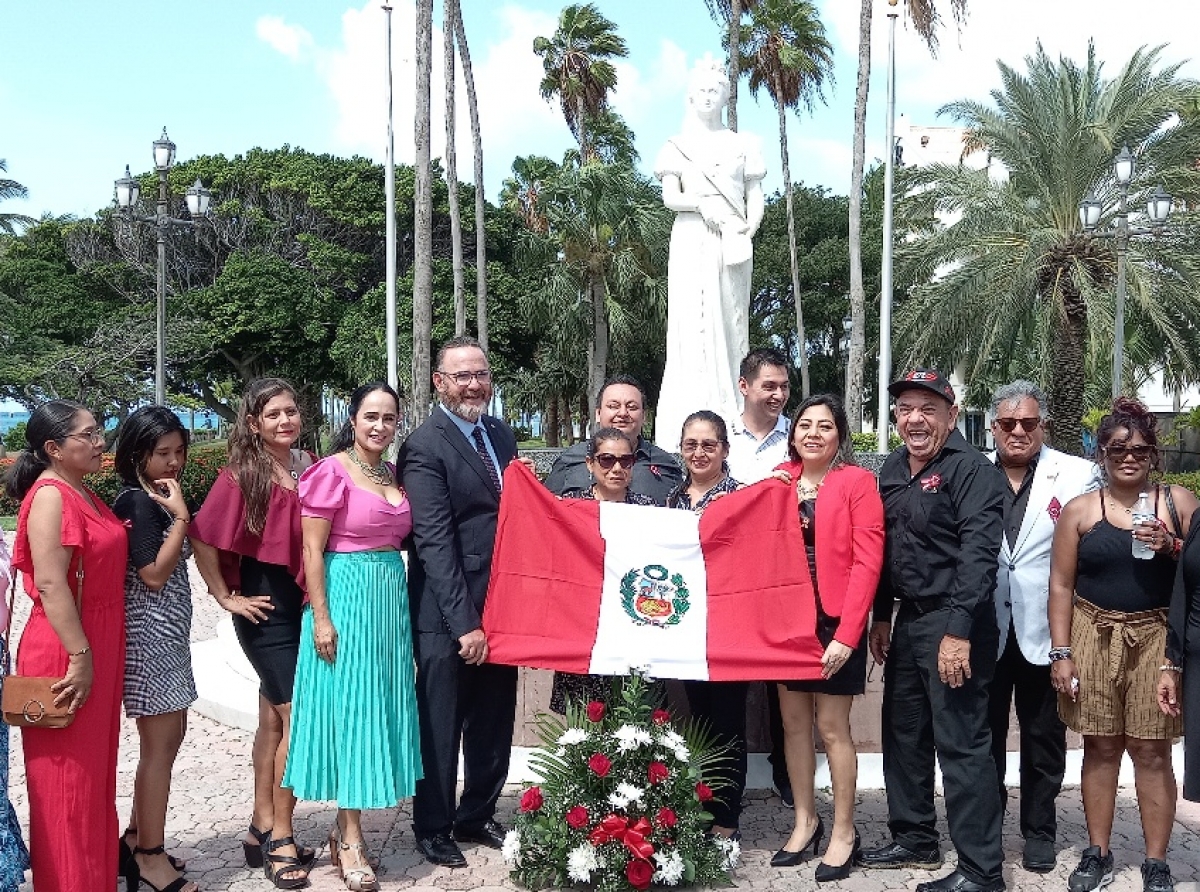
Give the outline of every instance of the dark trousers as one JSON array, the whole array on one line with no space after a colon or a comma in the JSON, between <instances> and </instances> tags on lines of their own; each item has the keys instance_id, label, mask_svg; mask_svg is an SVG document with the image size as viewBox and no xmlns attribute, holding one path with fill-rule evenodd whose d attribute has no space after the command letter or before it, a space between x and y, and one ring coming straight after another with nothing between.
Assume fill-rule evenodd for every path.
<instances>
[{"instance_id":1,"label":"dark trousers","mask_svg":"<svg viewBox=\"0 0 1200 892\"><path fill-rule=\"evenodd\" d=\"M418 838L451 831L455 825L474 829L494 817L497 800L507 777L516 709L517 671L515 667L488 664L469 666L458 656L458 641L447 633L416 632L413 639L417 666L416 689L424 778L417 783L413 806L413 828ZM462 743L464 786L461 800L455 804L459 747Z\"/></svg>"},{"instance_id":2,"label":"dark trousers","mask_svg":"<svg viewBox=\"0 0 1200 892\"><path fill-rule=\"evenodd\" d=\"M998 634L990 603L982 605L972 633L970 660L973 675L960 688L951 688L939 679L937 657L946 626L948 608L937 609L923 615L902 602L894 627L885 668L882 716L884 773L889 813L889 827L895 841L911 849L938 846L935 803L935 752L942 771L948 826L958 857L958 867L970 880L984 884L1000 879L1003 856L1001 833L1002 817L988 722L988 687L995 669Z\"/></svg>"},{"instance_id":3,"label":"dark trousers","mask_svg":"<svg viewBox=\"0 0 1200 892\"><path fill-rule=\"evenodd\" d=\"M692 716L706 723L718 743L731 747L721 768L721 774L728 784L714 790L714 799L707 804L707 809L713 816L715 825L736 828L739 822L747 769L746 734L746 709L748 682L722 682L686 681L684 685Z\"/></svg>"},{"instance_id":4,"label":"dark trousers","mask_svg":"<svg viewBox=\"0 0 1200 892\"><path fill-rule=\"evenodd\" d=\"M1054 841L1056 837L1056 798L1061 789L1065 770L1066 756L1065 726L1058 714L1057 696L1051 685L1049 665L1030 664L1021 651L1011 623L1003 653L997 662L995 675L989 690L993 758L997 767L1001 804L1007 803L1007 789L1004 782L1007 737L1010 717L1010 705L1014 699L1020 734L1020 827L1023 838Z\"/></svg>"}]
</instances>

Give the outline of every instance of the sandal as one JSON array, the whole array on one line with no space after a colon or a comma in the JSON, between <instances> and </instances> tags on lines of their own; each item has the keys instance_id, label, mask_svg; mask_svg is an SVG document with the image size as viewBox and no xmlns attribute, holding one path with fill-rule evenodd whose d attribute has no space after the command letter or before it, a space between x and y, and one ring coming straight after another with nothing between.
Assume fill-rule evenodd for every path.
<instances>
[{"instance_id":1,"label":"sandal","mask_svg":"<svg viewBox=\"0 0 1200 892\"><path fill-rule=\"evenodd\" d=\"M304 888L309 885L308 873L312 866L311 860L307 865L297 856L274 854L275 850L289 846L295 846L300 851L293 837L289 836L278 840L269 838L262 850L264 862L263 867L265 877L278 889L292 890ZM303 871L303 876L295 877L285 877L281 874Z\"/></svg>"},{"instance_id":2,"label":"sandal","mask_svg":"<svg viewBox=\"0 0 1200 892\"><path fill-rule=\"evenodd\" d=\"M328 846L331 865L337 868L339 860L338 852L340 829L335 821L335 825L331 828L328 839ZM380 867L381 860L379 856L374 854L369 853L367 859L369 865L374 871Z\"/></svg>"},{"instance_id":3,"label":"sandal","mask_svg":"<svg viewBox=\"0 0 1200 892\"><path fill-rule=\"evenodd\" d=\"M124 867L133 856L133 850L126 841L126 837L133 836L136 842L137 829L132 827L127 827L122 834L119 845L119 871L123 876L125 872ZM167 854L168 860L176 871L183 873L186 868L186 861Z\"/></svg>"},{"instance_id":4,"label":"sandal","mask_svg":"<svg viewBox=\"0 0 1200 892\"><path fill-rule=\"evenodd\" d=\"M349 892L378 892L379 888L378 880L372 869L371 859L363 842L347 843L340 841L340 830L337 830L337 839L333 830L330 836L330 856L331 864L336 867ZM342 866L343 854L353 850L357 852L355 861L365 861L368 866Z\"/></svg>"},{"instance_id":5,"label":"sandal","mask_svg":"<svg viewBox=\"0 0 1200 892\"><path fill-rule=\"evenodd\" d=\"M270 836L270 830L260 830L251 823L248 828L248 833L257 840L257 844L242 842L245 860L247 866L255 869L263 867L263 848L267 843ZM317 852L311 847L296 845L301 863L307 866L314 862ZM182 872L183 867L177 866Z\"/></svg>"},{"instance_id":6,"label":"sandal","mask_svg":"<svg viewBox=\"0 0 1200 892\"><path fill-rule=\"evenodd\" d=\"M198 887L181 876L177 877L165 887L160 888L155 886L141 874L135 863L135 870L138 870L137 888L140 889L143 884L155 892L182 892L186 888L190 886L193 892L197 892ZM154 855L166 854L163 844L149 849L136 847L132 850L133 854Z\"/></svg>"}]
</instances>

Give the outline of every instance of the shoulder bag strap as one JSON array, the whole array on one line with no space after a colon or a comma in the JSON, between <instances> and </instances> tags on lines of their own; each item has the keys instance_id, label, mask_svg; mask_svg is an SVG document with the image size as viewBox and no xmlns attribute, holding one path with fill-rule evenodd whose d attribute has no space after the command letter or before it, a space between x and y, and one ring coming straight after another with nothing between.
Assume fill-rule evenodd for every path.
<instances>
[{"instance_id":1,"label":"shoulder bag strap","mask_svg":"<svg viewBox=\"0 0 1200 892\"><path fill-rule=\"evenodd\" d=\"M1174 532L1177 538L1183 538L1181 523L1173 498L1170 483L1162 487L1164 495L1166 506L1173 525Z\"/></svg>"},{"instance_id":2,"label":"shoulder bag strap","mask_svg":"<svg viewBox=\"0 0 1200 892\"><path fill-rule=\"evenodd\" d=\"M11 671L10 661L11 657L11 632L13 615L15 611L15 595L17 572L14 567L11 571L11 582L7 592L8 614L3 639L2 667L0 665L0 676L8 676Z\"/></svg>"}]
</instances>

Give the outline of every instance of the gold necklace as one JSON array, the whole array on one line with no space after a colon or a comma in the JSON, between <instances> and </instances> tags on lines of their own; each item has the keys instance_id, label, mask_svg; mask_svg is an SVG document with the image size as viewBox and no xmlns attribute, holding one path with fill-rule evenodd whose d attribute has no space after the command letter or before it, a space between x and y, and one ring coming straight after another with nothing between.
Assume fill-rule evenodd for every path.
<instances>
[{"instance_id":1,"label":"gold necklace","mask_svg":"<svg viewBox=\"0 0 1200 892\"><path fill-rule=\"evenodd\" d=\"M814 484L810 486L804 482L802 477L798 479L796 488L799 499L805 501L816 498L817 494L829 472L830 468L827 468L818 481Z\"/></svg>"},{"instance_id":2,"label":"gold necklace","mask_svg":"<svg viewBox=\"0 0 1200 892\"><path fill-rule=\"evenodd\" d=\"M392 474L385 461L381 461L379 466L372 466L368 464L359 456L355 447L351 446L346 451L350 459L363 473L369 480L377 485L385 487L392 484Z\"/></svg>"}]
</instances>

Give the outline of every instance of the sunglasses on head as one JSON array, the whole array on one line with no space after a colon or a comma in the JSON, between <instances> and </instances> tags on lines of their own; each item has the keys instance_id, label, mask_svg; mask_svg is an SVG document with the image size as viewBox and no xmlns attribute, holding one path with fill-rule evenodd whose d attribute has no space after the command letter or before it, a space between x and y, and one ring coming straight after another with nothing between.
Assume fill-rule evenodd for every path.
<instances>
[{"instance_id":1,"label":"sunglasses on head","mask_svg":"<svg viewBox=\"0 0 1200 892\"><path fill-rule=\"evenodd\" d=\"M1019 424L1024 432L1031 432L1041 424L1041 417L1027 417L1025 418L998 418L994 419L994 423L1005 433L1012 433Z\"/></svg>"},{"instance_id":2,"label":"sunglasses on head","mask_svg":"<svg viewBox=\"0 0 1200 892\"><path fill-rule=\"evenodd\" d=\"M595 455L593 460L604 470L610 470L615 464L626 470L632 469L635 461L635 455L629 454L619 456L609 453L599 453Z\"/></svg>"},{"instance_id":3,"label":"sunglasses on head","mask_svg":"<svg viewBox=\"0 0 1200 892\"><path fill-rule=\"evenodd\" d=\"M1107 446L1101 447L1106 457L1119 461L1124 460L1127 456L1131 455L1139 462L1147 460L1154 448L1148 445L1141 444L1132 446L1118 445Z\"/></svg>"}]
</instances>

